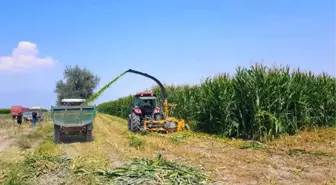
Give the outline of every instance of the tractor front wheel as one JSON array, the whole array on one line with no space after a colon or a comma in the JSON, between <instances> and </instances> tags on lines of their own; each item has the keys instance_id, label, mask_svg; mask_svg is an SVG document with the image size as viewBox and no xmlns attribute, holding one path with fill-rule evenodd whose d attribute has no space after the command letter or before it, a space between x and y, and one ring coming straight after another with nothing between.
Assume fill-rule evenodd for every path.
<instances>
[{"instance_id":1,"label":"tractor front wheel","mask_svg":"<svg viewBox=\"0 0 336 185\"><path fill-rule=\"evenodd\" d=\"M141 123L140 116L139 116L133 112L132 111L130 118L130 123L131 131L136 132L141 130Z\"/></svg>"}]
</instances>

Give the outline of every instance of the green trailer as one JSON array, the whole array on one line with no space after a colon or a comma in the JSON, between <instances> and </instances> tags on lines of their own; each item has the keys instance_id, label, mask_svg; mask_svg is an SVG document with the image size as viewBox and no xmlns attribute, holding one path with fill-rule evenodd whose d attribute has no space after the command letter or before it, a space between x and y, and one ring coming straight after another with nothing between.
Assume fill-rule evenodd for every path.
<instances>
[{"instance_id":1,"label":"green trailer","mask_svg":"<svg viewBox=\"0 0 336 185\"><path fill-rule=\"evenodd\" d=\"M51 106L51 118L54 124L54 139L55 143L59 143L61 139L60 140L60 135L64 133L67 134L75 134L84 135L87 141L92 141L93 120L96 116L97 111L95 105L82 105L85 101L85 99L62 99L62 104L64 105L58 106Z\"/></svg>"}]
</instances>

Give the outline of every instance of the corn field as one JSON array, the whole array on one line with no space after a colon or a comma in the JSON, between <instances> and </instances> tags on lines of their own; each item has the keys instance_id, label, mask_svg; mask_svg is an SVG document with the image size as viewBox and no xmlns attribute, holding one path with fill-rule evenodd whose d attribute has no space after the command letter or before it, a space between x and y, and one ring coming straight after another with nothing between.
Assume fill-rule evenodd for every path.
<instances>
[{"instance_id":1,"label":"corn field","mask_svg":"<svg viewBox=\"0 0 336 185\"><path fill-rule=\"evenodd\" d=\"M307 127L319 127L336 126L336 78L325 74L316 75L310 72L302 72L298 69L292 70L289 66L281 67L267 67L260 64L256 64L248 68L237 68L234 77L224 73L204 80L198 85L166 86L169 103L177 103L176 107L170 108L170 115L190 121L196 121L196 130L212 134L229 137L234 137L256 139L270 139L283 133L294 134L301 129ZM105 113L121 117L126 118L129 113L132 106L132 95L113 101L103 103L98 106L99 111ZM159 87L155 87L151 90L157 94L160 101L162 103L161 93Z\"/></svg>"}]
</instances>

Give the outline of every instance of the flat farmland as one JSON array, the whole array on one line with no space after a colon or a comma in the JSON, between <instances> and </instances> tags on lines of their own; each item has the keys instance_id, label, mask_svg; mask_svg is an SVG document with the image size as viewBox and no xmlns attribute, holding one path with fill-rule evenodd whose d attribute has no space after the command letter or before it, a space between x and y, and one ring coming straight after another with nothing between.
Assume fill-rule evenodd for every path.
<instances>
[{"instance_id":1,"label":"flat farmland","mask_svg":"<svg viewBox=\"0 0 336 185\"><path fill-rule=\"evenodd\" d=\"M6 115L1 115L0 126L0 178L1 184L138 184L184 184L188 181L193 184L335 184L336 171L335 166L335 128L325 128L302 131L293 136L282 136L275 140L263 143L233 139L220 138L190 131L171 134L143 133L135 134L128 131L126 120L104 114L98 114L95 120L93 133L95 141L88 143L80 142L80 138L64 138L64 142L60 144L53 144L53 125L49 118L40 123L34 128L28 123L23 123L20 128ZM185 170L171 180L173 172L169 175L163 175L164 168L157 170L151 180L146 179L151 173L154 164L132 162L136 158L143 160L152 160L157 162L158 155L162 156L163 160L180 167L176 167L176 171L190 168L198 170ZM133 174L142 174L137 176Z\"/></svg>"}]
</instances>

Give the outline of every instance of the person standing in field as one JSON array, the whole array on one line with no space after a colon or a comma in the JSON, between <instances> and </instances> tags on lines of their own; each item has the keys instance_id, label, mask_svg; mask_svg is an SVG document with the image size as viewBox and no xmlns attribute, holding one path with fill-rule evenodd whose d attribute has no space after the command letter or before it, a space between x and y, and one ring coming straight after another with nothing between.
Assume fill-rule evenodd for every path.
<instances>
[{"instance_id":1,"label":"person standing in field","mask_svg":"<svg viewBox=\"0 0 336 185\"><path fill-rule=\"evenodd\" d=\"M36 125L37 113L34 111L33 110L32 117L32 125L35 126Z\"/></svg>"},{"instance_id":2,"label":"person standing in field","mask_svg":"<svg viewBox=\"0 0 336 185\"><path fill-rule=\"evenodd\" d=\"M22 113L19 113L17 117L17 124L20 126L22 123Z\"/></svg>"}]
</instances>

